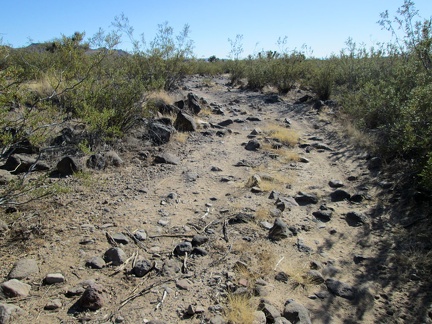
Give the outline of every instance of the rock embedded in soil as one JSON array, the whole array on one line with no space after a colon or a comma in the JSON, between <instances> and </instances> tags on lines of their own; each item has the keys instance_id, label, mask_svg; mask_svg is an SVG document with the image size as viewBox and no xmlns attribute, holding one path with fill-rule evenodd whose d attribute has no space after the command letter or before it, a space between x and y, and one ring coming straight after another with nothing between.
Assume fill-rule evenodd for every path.
<instances>
[{"instance_id":1,"label":"rock embedded in soil","mask_svg":"<svg viewBox=\"0 0 432 324\"><path fill-rule=\"evenodd\" d=\"M190 253L193 249L192 244L189 242L185 242L187 241L183 242L182 242L177 245L174 250L174 254L178 256L183 256L187 253Z\"/></svg>"},{"instance_id":2,"label":"rock embedded in soil","mask_svg":"<svg viewBox=\"0 0 432 324\"><path fill-rule=\"evenodd\" d=\"M269 232L268 237L270 240L278 241L289 237L292 236L292 232L289 229L287 225L281 218L277 218L274 223L272 228L271 228Z\"/></svg>"},{"instance_id":3,"label":"rock embedded in soil","mask_svg":"<svg viewBox=\"0 0 432 324\"><path fill-rule=\"evenodd\" d=\"M26 297L28 296L31 289L31 286L16 279L11 279L5 282L3 282L0 286L0 287L4 295L9 298L20 297Z\"/></svg>"},{"instance_id":4,"label":"rock embedded in soil","mask_svg":"<svg viewBox=\"0 0 432 324\"><path fill-rule=\"evenodd\" d=\"M358 227L368 223L368 217L365 215L361 213L357 212L349 212L348 214L347 212L345 219L349 226L356 227Z\"/></svg>"},{"instance_id":5,"label":"rock embedded in soil","mask_svg":"<svg viewBox=\"0 0 432 324\"><path fill-rule=\"evenodd\" d=\"M329 222L331 219L332 215L332 211L330 210L319 210L312 213L319 221L325 222Z\"/></svg>"},{"instance_id":6,"label":"rock embedded in soil","mask_svg":"<svg viewBox=\"0 0 432 324\"><path fill-rule=\"evenodd\" d=\"M312 324L310 317L309 312L304 306L292 300L288 300L285 304L285 307L283 313L283 317L290 321L291 323L306 324Z\"/></svg>"},{"instance_id":7,"label":"rock embedded in soil","mask_svg":"<svg viewBox=\"0 0 432 324\"><path fill-rule=\"evenodd\" d=\"M163 153L163 154L155 156L154 161L155 163L162 164L167 164L178 165L180 162L179 158L172 154L168 153Z\"/></svg>"},{"instance_id":8,"label":"rock embedded in soil","mask_svg":"<svg viewBox=\"0 0 432 324\"><path fill-rule=\"evenodd\" d=\"M331 200L333 202L337 202L341 201L348 200L352 197L351 196L347 191L342 189L337 189L339 190L336 190L330 194Z\"/></svg>"},{"instance_id":9,"label":"rock embedded in soil","mask_svg":"<svg viewBox=\"0 0 432 324\"><path fill-rule=\"evenodd\" d=\"M44 307L45 310L54 310L58 309L62 307L62 303L60 299L52 299L54 300L50 300Z\"/></svg>"},{"instance_id":10,"label":"rock embedded in soil","mask_svg":"<svg viewBox=\"0 0 432 324\"><path fill-rule=\"evenodd\" d=\"M192 243L191 243L193 247L197 247L202 245L208 242L209 241L209 237L202 235L196 234L192 239Z\"/></svg>"},{"instance_id":11,"label":"rock embedded in soil","mask_svg":"<svg viewBox=\"0 0 432 324\"><path fill-rule=\"evenodd\" d=\"M197 130L197 126L195 121L193 117L183 112L179 112L174 123L174 127L177 131L182 132L193 132Z\"/></svg>"},{"instance_id":12,"label":"rock embedded in soil","mask_svg":"<svg viewBox=\"0 0 432 324\"><path fill-rule=\"evenodd\" d=\"M329 291L335 295L349 300L353 300L355 298L356 294L356 289L350 285L347 284L343 282L330 278L325 281L325 283Z\"/></svg>"},{"instance_id":13,"label":"rock embedded in soil","mask_svg":"<svg viewBox=\"0 0 432 324\"><path fill-rule=\"evenodd\" d=\"M265 318L272 323L273 321L274 323L275 318L280 317L281 315L280 311L274 306L268 302L264 301L266 300L261 300L260 305L259 303L258 309L264 313L265 314Z\"/></svg>"},{"instance_id":14,"label":"rock embedded in soil","mask_svg":"<svg viewBox=\"0 0 432 324\"><path fill-rule=\"evenodd\" d=\"M308 205L310 204L314 204L318 203L318 198L315 194L309 193L299 192L294 198L297 203L302 206Z\"/></svg>"},{"instance_id":15,"label":"rock embedded in soil","mask_svg":"<svg viewBox=\"0 0 432 324\"><path fill-rule=\"evenodd\" d=\"M146 240L147 238L147 234L145 230L143 229L139 230L137 230L134 234L134 236L137 240L142 241Z\"/></svg>"},{"instance_id":16,"label":"rock embedded in soil","mask_svg":"<svg viewBox=\"0 0 432 324\"><path fill-rule=\"evenodd\" d=\"M85 289L85 291L77 302L77 304L81 309L95 311L103 307L106 303L104 294L103 293L103 288L99 285L95 284Z\"/></svg>"},{"instance_id":17,"label":"rock embedded in soil","mask_svg":"<svg viewBox=\"0 0 432 324\"><path fill-rule=\"evenodd\" d=\"M121 248L113 247L112 247L105 252L104 256L104 260L106 263L110 263L110 261L113 266L118 266L122 264L126 261L127 258L125 253Z\"/></svg>"},{"instance_id":18,"label":"rock embedded in soil","mask_svg":"<svg viewBox=\"0 0 432 324\"><path fill-rule=\"evenodd\" d=\"M127 236L122 233L116 233L111 236L116 243L125 245L129 243L129 240Z\"/></svg>"},{"instance_id":19,"label":"rock embedded in soil","mask_svg":"<svg viewBox=\"0 0 432 324\"><path fill-rule=\"evenodd\" d=\"M165 125L161 123L157 122L153 122L149 124L148 131L149 136L152 141L155 145L160 145L168 143L170 140L172 135L175 131L175 129L171 126Z\"/></svg>"},{"instance_id":20,"label":"rock embedded in soil","mask_svg":"<svg viewBox=\"0 0 432 324\"><path fill-rule=\"evenodd\" d=\"M136 275L135 276L139 277L143 277L144 276L154 268L154 264L151 261L143 259L139 259L135 264L132 269L132 273Z\"/></svg>"},{"instance_id":21,"label":"rock embedded in soil","mask_svg":"<svg viewBox=\"0 0 432 324\"><path fill-rule=\"evenodd\" d=\"M12 304L0 303L0 324L7 324L15 322L15 321L20 315L24 314L24 312L21 308L17 306Z\"/></svg>"},{"instance_id":22,"label":"rock embedded in soil","mask_svg":"<svg viewBox=\"0 0 432 324\"><path fill-rule=\"evenodd\" d=\"M102 269L104 266L105 268L106 263L102 257L96 256L88 260L87 259L85 266L94 269Z\"/></svg>"},{"instance_id":23,"label":"rock embedded in soil","mask_svg":"<svg viewBox=\"0 0 432 324\"><path fill-rule=\"evenodd\" d=\"M332 188L339 188L344 186L343 182L339 180L335 180L333 179L329 181L329 186Z\"/></svg>"},{"instance_id":24,"label":"rock embedded in soil","mask_svg":"<svg viewBox=\"0 0 432 324\"><path fill-rule=\"evenodd\" d=\"M58 173L62 176L68 176L78 172L82 170L82 167L74 158L67 156L63 158L57 163L56 169Z\"/></svg>"},{"instance_id":25,"label":"rock embedded in soil","mask_svg":"<svg viewBox=\"0 0 432 324\"><path fill-rule=\"evenodd\" d=\"M31 275L39 273L39 268L36 260L32 259L26 259L28 258L24 259L21 259L16 262L8 275L9 280L10 279L24 279L30 277Z\"/></svg>"},{"instance_id":26,"label":"rock embedded in soil","mask_svg":"<svg viewBox=\"0 0 432 324\"><path fill-rule=\"evenodd\" d=\"M258 140L252 139L254 140L250 140L245 146L245 149L249 151L257 151L261 146L260 142Z\"/></svg>"}]
</instances>

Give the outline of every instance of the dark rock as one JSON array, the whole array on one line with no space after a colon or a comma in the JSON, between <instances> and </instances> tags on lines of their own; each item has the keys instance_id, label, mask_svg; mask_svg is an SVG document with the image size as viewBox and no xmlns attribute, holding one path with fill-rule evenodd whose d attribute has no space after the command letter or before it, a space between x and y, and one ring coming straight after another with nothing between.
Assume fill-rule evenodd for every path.
<instances>
[{"instance_id":1,"label":"dark rock","mask_svg":"<svg viewBox=\"0 0 432 324\"><path fill-rule=\"evenodd\" d=\"M191 253L192 255L201 256L205 256L209 253L207 251L202 248L198 247L194 247Z\"/></svg>"},{"instance_id":2,"label":"dark rock","mask_svg":"<svg viewBox=\"0 0 432 324\"><path fill-rule=\"evenodd\" d=\"M255 220L255 216L254 215L240 212L241 213L237 213L234 217L230 218L228 222L230 225L235 224L247 223L251 222Z\"/></svg>"},{"instance_id":3,"label":"dark rock","mask_svg":"<svg viewBox=\"0 0 432 324\"><path fill-rule=\"evenodd\" d=\"M76 136L71 128L67 127L65 129L64 127L60 133L61 135L58 136L53 139L51 143L52 146L64 146L77 143L76 142Z\"/></svg>"},{"instance_id":4,"label":"dark rock","mask_svg":"<svg viewBox=\"0 0 432 324\"><path fill-rule=\"evenodd\" d=\"M119 266L125 262L127 258L125 253L122 249L114 247L107 250L104 255L104 260L106 263L110 263L115 266Z\"/></svg>"},{"instance_id":5,"label":"dark rock","mask_svg":"<svg viewBox=\"0 0 432 324\"><path fill-rule=\"evenodd\" d=\"M177 131L184 132L192 132L196 131L197 127L197 126L193 117L183 112L179 112L174 123L174 127Z\"/></svg>"},{"instance_id":6,"label":"dark rock","mask_svg":"<svg viewBox=\"0 0 432 324\"><path fill-rule=\"evenodd\" d=\"M148 128L148 133L149 137L155 145L161 145L169 142L170 139L175 130L173 127L165 125L161 123L154 122L150 122Z\"/></svg>"},{"instance_id":7,"label":"dark rock","mask_svg":"<svg viewBox=\"0 0 432 324\"><path fill-rule=\"evenodd\" d=\"M364 255L355 255L353 258L353 260L355 264L359 264L368 259L369 258L362 256Z\"/></svg>"},{"instance_id":8,"label":"dark rock","mask_svg":"<svg viewBox=\"0 0 432 324\"><path fill-rule=\"evenodd\" d=\"M300 206L299 205L295 198L291 197L278 197L276 201L276 208L280 210L280 211L284 211L285 209L289 209L288 210L292 207Z\"/></svg>"},{"instance_id":9,"label":"dark rock","mask_svg":"<svg viewBox=\"0 0 432 324\"><path fill-rule=\"evenodd\" d=\"M218 167L214 166L212 166L211 169L211 171L216 172L222 171L222 169Z\"/></svg>"},{"instance_id":10,"label":"dark rock","mask_svg":"<svg viewBox=\"0 0 432 324\"><path fill-rule=\"evenodd\" d=\"M299 252L310 253L314 252L313 251L313 249L308 246L305 245L302 239L298 238L297 241L296 245Z\"/></svg>"},{"instance_id":11,"label":"dark rock","mask_svg":"<svg viewBox=\"0 0 432 324\"><path fill-rule=\"evenodd\" d=\"M1 168L2 169L9 171L13 174L18 174L31 171L44 171L49 170L49 166L43 161L39 161L35 158L33 156L21 154L16 154L8 157L5 163Z\"/></svg>"},{"instance_id":12,"label":"dark rock","mask_svg":"<svg viewBox=\"0 0 432 324\"><path fill-rule=\"evenodd\" d=\"M78 172L82 170L82 167L72 158L68 156L67 156L63 158L57 163L56 169L58 173L62 176L68 176Z\"/></svg>"},{"instance_id":13,"label":"dark rock","mask_svg":"<svg viewBox=\"0 0 432 324\"><path fill-rule=\"evenodd\" d=\"M170 260L170 259L166 260L165 259L161 272L163 276L170 277L174 276L181 271L181 266L182 264L178 261L174 259Z\"/></svg>"},{"instance_id":14,"label":"dark rock","mask_svg":"<svg viewBox=\"0 0 432 324\"><path fill-rule=\"evenodd\" d=\"M93 269L102 269L104 266L105 268L106 263L103 258L99 257L100 256L96 256L86 261L86 262L85 266Z\"/></svg>"},{"instance_id":15,"label":"dark rock","mask_svg":"<svg viewBox=\"0 0 432 324\"><path fill-rule=\"evenodd\" d=\"M164 154L155 156L154 161L156 163L163 164L167 164L178 165L180 162L179 158L169 153L162 153Z\"/></svg>"},{"instance_id":16,"label":"dark rock","mask_svg":"<svg viewBox=\"0 0 432 324\"><path fill-rule=\"evenodd\" d=\"M184 100L180 100L175 102L174 101L174 105L178 107L178 108L182 110L182 108L183 110L185 106L185 102Z\"/></svg>"},{"instance_id":17,"label":"dark rock","mask_svg":"<svg viewBox=\"0 0 432 324\"><path fill-rule=\"evenodd\" d=\"M355 288L347 284L337 280L330 278L325 281L325 283L329 291L335 295L346 299L352 300L356 297L356 292Z\"/></svg>"},{"instance_id":18,"label":"dark rock","mask_svg":"<svg viewBox=\"0 0 432 324\"><path fill-rule=\"evenodd\" d=\"M294 102L294 104L300 104L305 103L309 101L313 100L313 97L309 95L305 95L303 96Z\"/></svg>"},{"instance_id":19,"label":"dark rock","mask_svg":"<svg viewBox=\"0 0 432 324\"><path fill-rule=\"evenodd\" d=\"M103 288L100 286L95 284L85 289L85 290L83 294L77 302L77 304L81 309L95 311L101 308L105 305L105 298L103 294Z\"/></svg>"},{"instance_id":20,"label":"dark rock","mask_svg":"<svg viewBox=\"0 0 432 324\"><path fill-rule=\"evenodd\" d=\"M101 154L92 154L88 159L86 163L86 166L91 169L101 170L105 169L106 165L106 161L105 157Z\"/></svg>"},{"instance_id":21,"label":"dark rock","mask_svg":"<svg viewBox=\"0 0 432 324\"><path fill-rule=\"evenodd\" d=\"M279 318L275 318L274 323L275 324L293 324L290 321L283 317L277 317Z\"/></svg>"},{"instance_id":22,"label":"dark rock","mask_svg":"<svg viewBox=\"0 0 432 324\"><path fill-rule=\"evenodd\" d=\"M261 121L261 118L256 116L249 116L245 119L252 122L256 122Z\"/></svg>"},{"instance_id":23,"label":"dark rock","mask_svg":"<svg viewBox=\"0 0 432 324\"><path fill-rule=\"evenodd\" d=\"M268 303L263 300L262 299L257 309L263 312L264 312L265 316L266 319L272 323L275 319L276 318L281 316L281 314L277 308L269 303Z\"/></svg>"},{"instance_id":24,"label":"dark rock","mask_svg":"<svg viewBox=\"0 0 432 324\"><path fill-rule=\"evenodd\" d=\"M32 259L21 259L16 262L8 275L9 280L10 279L24 279L30 277L31 275L39 273L39 268L36 260Z\"/></svg>"},{"instance_id":25,"label":"dark rock","mask_svg":"<svg viewBox=\"0 0 432 324\"><path fill-rule=\"evenodd\" d=\"M288 300L285 305L285 307L283 313L283 317L290 321L291 323L296 324L294 323L303 324L312 324L310 317L309 312L304 306L292 300Z\"/></svg>"},{"instance_id":26,"label":"dark rock","mask_svg":"<svg viewBox=\"0 0 432 324\"><path fill-rule=\"evenodd\" d=\"M199 100L197 96L192 93L188 93L188 105L189 109L193 114L197 114L201 111L201 107L199 104Z\"/></svg>"},{"instance_id":27,"label":"dark rock","mask_svg":"<svg viewBox=\"0 0 432 324\"><path fill-rule=\"evenodd\" d=\"M356 227L358 227L368 223L368 218L366 215L356 212L349 212L348 214L347 212L345 219L349 226Z\"/></svg>"},{"instance_id":28,"label":"dark rock","mask_svg":"<svg viewBox=\"0 0 432 324\"><path fill-rule=\"evenodd\" d=\"M264 98L264 103L268 104L272 104L276 103L283 102L283 99L277 95L269 95Z\"/></svg>"},{"instance_id":29,"label":"dark rock","mask_svg":"<svg viewBox=\"0 0 432 324\"><path fill-rule=\"evenodd\" d=\"M117 243L125 245L129 243L129 240L127 236L122 233L116 233L112 235L113 240Z\"/></svg>"},{"instance_id":30,"label":"dark rock","mask_svg":"<svg viewBox=\"0 0 432 324\"><path fill-rule=\"evenodd\" d=\"M318 198L315 194L311 194L300 192L294 197L294 198L297 203L302 206L310 204L314 204L318 203Z\"/></svg>"},{"instance_id":31,"label":"dark rock","mask_svg":"<svg viewBox=\"0 0 432 324\"><path fill-rule=\"evenodd\" d=\"M192 239L192 246L195 247L200 246L204 244L209 241L209 239L208 237L203 235L200 235L196 234Z\"/></svg>"},{"instance_id":32,"label":"dark rock","mask_svg":"<svg viewBox=\"0 0 432 324\"><path fill-rule=\"evenodd\" d=\"M368 162L367 166L370 171L376 171L380 169L382 165L382 159L378 157L372 157Z\"/></svg>"},{"instance_id":33,"label":"dark rock","mask_svg":"<svg viewBox=\"0 0 432 324\"><path fill-rule=\"evenodd\" d=\"M40 152L39 148L35 146L26 138L23 139L13 144L11 148L5 152L5 156L8 156L12 154L36 154ZM13 133L14 130L10 132Z\"/></svg>"},{"instance_id":34,"label":"dark rock","mask_svg":"<svg viewBox=\"0 0 432 324\"><path fill-rule=\"evenodd\" d=\"M348 199L350 199L351 195L346 191L342 189L337 189L339 190L336 190L330 194L331 199L333 202L337 202L342 201Z\"/></svg>"},{"instance_id":35,"label":"dark rock","mask_svg":"<svg viewBox=\"0 0 432 324\"><path fill-rule=\"evenodd\" d=\"M162 118L155 119L154 122L163 124L167 126L173 126L173 123L171 118L166 117L162 117Z\"/></svg>"},{"instance_id":36,"label":"dark rock","mask_svg":"<svg viewBox=\"0 0 432 324\"><path fill-rule=\"evenodd\" d=\"M287 283L289 279L289 277L285 272L281 271L282 272L278 272L275 276L275 280L282 282Z\"/></svg>"},{"instance_id":37,"label":"dark rock","mask_svg":"<svg viewBox=\"0 0 432 324\"><path fill-rule=\"evenodd\" d=\"M329 186L333 188L339 188L344 186L343 182L339 180L330 180L329 182Z\"/></svg>"},{"instance_id":38,"label":"dark rock","mask_svg":"<svg viewBox=\"0 0 432 324\"><path fill-rule=\"evenodd\" d=\"M193 249L192 244L189 242L181 242L176 246L174 250L174 254L178 256L183 256L187 253L190 253Z\"/></svg>"},{"instance_id":39,"label":"dark rock","mask_svg":"<svg viewBox=\"0 0 432 324\"><path fill-rule=\"evenodd\" d=\"M251 140L246 144L245 149L249 151L254 151L258 150L261 146L260 142L254 139L252 140Z\"/></svg>"},{"instance_id":40,"label":"dark rock","mask_svg":"<svg viewBox=\"0 0 432 324\"><path fill-rule=\"evenodd\" d=\"M274 223L272 228L270 229L268 237L270 240L274 240L276 241L284 239L289 237L293 235L286 224L285 224L281 218L277 218Z\"/></svg>"},{"instance_id":41,"label":"dark rock","mask_svg":"<svg viewBox=\"0 0 432 324\"><path fill-rule=\"evenodd\" d=\"M154 268L154 264L151 261L143 259L139 259L135 264L132 269L132 273L136 275L135 276L139 277L143 277L144 276Z\"/></svg>"},{"instance_id":42,"label":"dark rock","mask_svg":"<svg viewBox=\"0 0 432 324\"><path fill-rule=\"evenodd\" d=\"M235 122L231 119L226 119L228 120L225 120L221 122L220 121L217 125L224 127L228 126L234 123Z\"/></svg>"},{"instance_id":43,"label":"dark rock","mask_svg":"<svg viewBox=\"0 0 432 324\"><path fill-rule=\"evenodd\" d=\"M332 211L330 210L319 210L312 213L317 219L323 222L327 222L331 220L332 215Z\"/></svg>"},{"instance_id":44,"label":"dark rock","mask_svg":"<svg viewBox=\"0 0 432 324\"><path fill-rule=\"evenodd\" d=\"M318 110L322 110L320 109L325 105L323 101L319 100L316 100L312 107L314 109L320 111Z\"/></svg>"},{"instance_id":45,"label":"dark rock","mask_svg":"<svg viewBox=\"0 0 432 324\"><path fill-rule=\"evenodd\" d=\"M351 196L349 200L354 203L359 203L363 201L364 200L364 196L363 195L358 193L359 194L355 194Z\"/></svg>"}]
</instances>

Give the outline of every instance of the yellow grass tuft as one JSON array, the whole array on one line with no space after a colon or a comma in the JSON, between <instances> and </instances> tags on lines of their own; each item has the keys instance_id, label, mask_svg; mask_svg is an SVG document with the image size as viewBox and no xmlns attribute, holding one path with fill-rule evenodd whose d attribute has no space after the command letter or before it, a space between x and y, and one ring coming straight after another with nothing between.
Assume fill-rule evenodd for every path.
<instances>
[{"instance_id":1,"label":"yellow grass tuft","mask_svg":"<svg viewBox=\"0 0 432 324\"><path fill-rule=\"evenodd\" d=\"M229 294L227 300L227 309L225 314L225 318L228 323L237 324L252 324L254 320L254 312L255 310L251 303L249 296L241 295Z\"/></svg>"},{"instance_id":2,"label":"yellow grass tuft","mask_svg":"<svg viewBox=\"0 0 432 324\"><path fill-rule=\"evenodd\" d=\"M264 132L274 139L285 145L292 147L296 145L298 143L299 137L297 133L293 130L282 126L276 125L267 125L263 130Z\"/></svg>"},{"instance_id":3,"label":"yellow grass tuft","mask_svg":"<svg viewBox=\"0 0 432 324\"><path fill-rule=\"evenodd\" d=\"M186 143L189 136L190 135L186 132L177 132L173 134L172 138L175 142L182 143L182 144Z\"/></svg>"}]
</instances>

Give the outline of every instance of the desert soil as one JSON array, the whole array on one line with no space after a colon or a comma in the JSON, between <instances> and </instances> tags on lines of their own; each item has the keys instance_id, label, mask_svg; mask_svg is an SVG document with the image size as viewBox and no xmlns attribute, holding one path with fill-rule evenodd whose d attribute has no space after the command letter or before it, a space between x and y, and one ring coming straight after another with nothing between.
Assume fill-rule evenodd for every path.
<instances>
[{"instance_id":1,"label":"desert soil","mask_svg":"<svg viewBox=\"0 0 432 324\"><path fill-rule=\"evenodd\" d=\"M254 310L262 299L283 313L285 301L292 299L308 309L312 323L412 323L420 321L413 299L421 293L415 280L396 270L393 263L396 254L394 239L400 228L392 219L394 211L388 206L393 182L385 182L379 171L367 169L371 157L349 144L332 115L337 111L325 106L315 110L311 104L293 104L308 92L297 88L273 103L266 102L272 95L228 86L226 77L204 78L190 77L177 94L179 98L191 92L204 100L204 110L196 118L200 128L195 132L175 135L169 143L157 147L126 141L117 151L124 163L121 167L92 172L88 177L57 179L69 185L69 192L29 205L13 216L8 215L9 229L0 238L1 263L0 274L6 281L15 261L26 258L36 259L40 272L21 280L31 286L30 294L23 298L14 298L3 301L19 306L24 312L13 319L14 323L122 322L135 323L157 320L167 323L221 323L228 308L227 296L247 294ZM93 283L103 287L104 306L96 311L78 311L76 305L81 293L71 294L71 290ZM86 261L96 256L103 257L105 252L115 245L123 249L128 260L124 267L108 265L99 270L86 267ZM267 131L276 125L288 129L299 136L298 143L293 147L283 146L276 150L268 148L275 142ZM176 245L190 241L198 234L209 239L193 253L178 255ZM155 267L142 278L131 273L132 264L139 258L147 259ZM287 225L288 238L272 239L268 233L277 218ZM179 158L178 165L153 163L154 156L169 152ZM357 199L333 199L331 195L336 189L328 184L332 180ZM61 273L66 282L50 285L44 282L45 275ZM257 131L256 139L262 146L256 150L245 150L253 130ZM344 285L349 294L344 296L329 287L329 280ZM293 200L300 192L318 199L297 205ZM144 229L148 238L135 242L127 235ZM128 244L113 243L109 238L123 232L128 238ZM50 311L43 308L54 299L59 299L59 308ZM226 127L214 128L218 123L229 119L235 121ZM250 185L256 173L262 180L252 189ZM318 276L313 281L305 277L311 269ZM277 194L292 203L277 204ZM222 108L224 115L211 113L215 107ZM315 216L321 208L329 218ZM363 217L360 221L351 220L359 215ZM273 189L276 198L269 198Z\"/></svg>"}]
</instances>

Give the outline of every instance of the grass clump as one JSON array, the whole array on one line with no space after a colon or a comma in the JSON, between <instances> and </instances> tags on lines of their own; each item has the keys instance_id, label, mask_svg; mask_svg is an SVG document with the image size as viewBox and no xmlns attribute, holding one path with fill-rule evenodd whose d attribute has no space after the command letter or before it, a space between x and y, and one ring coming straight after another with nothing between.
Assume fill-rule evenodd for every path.
<instances>
[{"instance_id":1,"label":"grass clump","mask_svg":"<svg viewBox=\"0 0 432 324\"><path fill-rule=\"evenodd\" d=\"M252 324L254 320L254 312L255 310L253 306L249 297L244 295L229 294L227 300L227 308L225 314L225 318L228 323L235 324Z\"/></svg>"},{"instance_id":2,"label":"grass clump","mask_svg":"<svg viewBox=\"0 0 432 324\"><path fill-rule=\"evenodd\" d=\"M282 126L276 125L268 125L264 130L264 131L268 136L277 141L285 145L290 147L294 147L298 142L299 138L298 133L293 130Z\"/></svg>"}]
</instances>

